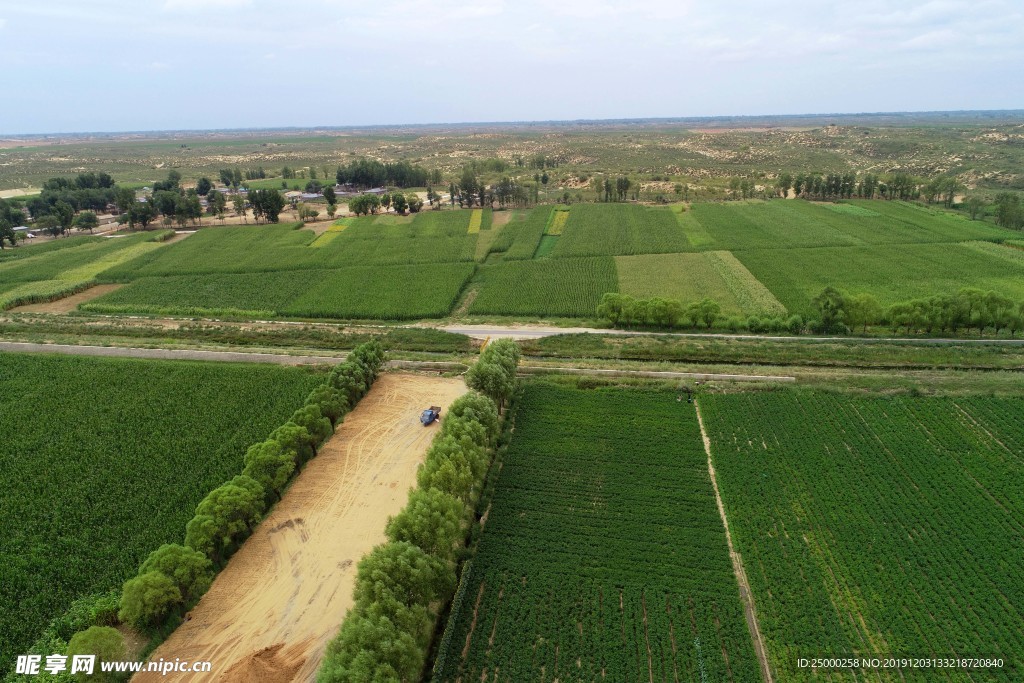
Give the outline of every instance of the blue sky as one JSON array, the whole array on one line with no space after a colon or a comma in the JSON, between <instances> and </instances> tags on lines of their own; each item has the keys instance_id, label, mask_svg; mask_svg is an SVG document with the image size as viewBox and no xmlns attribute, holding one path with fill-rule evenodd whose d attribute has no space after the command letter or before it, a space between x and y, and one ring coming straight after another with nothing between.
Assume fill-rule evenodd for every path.
<instances>
[{"instance_id":1,"label":"blue sky","mask_svg":"<svg viewBox=\"0 0 1024 683\"><path fill-rule=\"evenodd\" d=\"M1024 3L1020 0L863 0L858 1L692 0L629 2L597 0L380 0L376 2L256 0L40 0L17 2L0 0L0 72L7 97L0 114L0 134L62 132L689 116L1024 108Z\"/></svg>"}]
</instances>

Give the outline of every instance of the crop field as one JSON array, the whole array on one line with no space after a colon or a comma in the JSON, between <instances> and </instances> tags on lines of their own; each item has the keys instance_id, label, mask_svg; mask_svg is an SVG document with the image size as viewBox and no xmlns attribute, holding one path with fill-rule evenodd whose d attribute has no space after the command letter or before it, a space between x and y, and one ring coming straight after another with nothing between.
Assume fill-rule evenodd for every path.
<instances>
[{"instance_id":1,"label":"crop field","mask_svg":"<svg viewBox=\"0 0 1024 683\"><path fill-rule=\"evenodd\" d=\"M13 667L13 655L26 651L48 622L81 596L118 587L137 571L140 561L161 544L179 541L196 505L210 490L239 471L244 450L283 422L322 378L304 370L272 366L87 358L0 353L0 485L4 491L0 522L0 671Z\"/></svg>"},{"instance_id":2,"label":"crop field","mask_svg":"<svg viewBox=\"0 0 1024 683\"><path fill-rule=\"evenodd\" d=\"M693 405L678 402L673 391L583 390L534 384L527 386L517 414L515 433L503 464L478 551L460 589L461 605L450 627L454 629L438 681L715 681L748 683L760 677L716 505Z\"/></svg>"},{"instance_id":3,"label":"crop field","mask_svg":"<svg viewBox=\"0 0 1024 683\"><path fill-rule=\"evenodd\" d=\"M56 239L36 244L22 244L15 248L8 248L0 249L0 263L7 263L17 259L40 255L52 251L75 247L90 243L103 241L104 237L79 235L60 239Z\"/></svg>"},{"instance_id":4,"label":"crop field","mask_svg":"<svg viewBox=\"0 0 1024 683\"><path fill-rule=\"evenodd\" d=\"M872 245L914 243L956 242L971 240L1002 240L1013 234L992 225L900 202L856 200L850 203L825 204L800 201L734 202L719 204L695 204L689 213L704 231L691 241L705 248L733 250ZM703 238L703 233L711 237L710 242Z\"/></svg>"},{"instance_id":5,"label":"crop field","mask_svg":"<svg viewBox=\"0 0 1024 683\"><path fill-rule=\"evenodd\" d=\"M901 244L854 247L793 249L783 256L775 249L736 251L735 257L792 312L811 313L811 299L828 286L834 286L850 293L871 293L884 306L915 298L943 294L954 294L964 287L975 287L998 292L1015 300L1024 299L1024 264L1002 256L1004 252L1012 257L1012 250L995 244L982 248L968 244Z\"/></svg>"},{"instance_id":6,"label":"crop field","mask_svg":"<svg viewBox=\"0 0 1024 683\"><path fill-rule=\"evenodd\" d=\"M626 204L579 204L570 209L568 218L552 257L571 257L605 255L627 255L692 251L692 247L675 216L666 208L655 208Z\"/></svg>"},{"instance_id":7,"label":"crop field","mask_svg":"<svg viewBox=\"0 0 1024 683\"><path fill-rule=\"evenodd\" d=\"M204 230L168 248L165 252L134 260L104 274L109 281L129 281L138 277L207 273L241 273L334 268L361 265L395 265L473 261L477 235L467 235L469 212L421 212L410 222L377 225L374 217L351 220L327 242L321 242L312 231L297 229L297 224L229 227Z\"/></svg>"},{"instance_id":8,"label":"crop field","mask_svg":"<svg viewBox=\"0 0 1024 683\"><path fill-rule=\"evenodd\" d=\"M221 273L143 278L84 305L85 310L106 313L138 313L186 315L206 314L263 316L278 315L301 317L400 319L443 316L450 310L475 268L473 263L460 263L314 270L291 270L262 273Z\"/></svg>"},{"instance_id":9,"label":"crop field","mask_svg":"<svg viewBox=\"0 0 1024 683\"><path fill-rule=\"evenodd\" d=\"M164 233L148 233L117 238L100 238L95 240L75 241L63 248L50 248L37 251L28 250L29 254L0 262L0 309L24 303L33 303L54 298L80 290L96 282L100 274L110 268L166 247L157 241Z\"/></svg>"},{"instance_id":10,"label":"crop field","mask_svg":"<svg viewBox=\"0 0 1024 683\"><path fill-rule=\"evenodd\" d=\"M1024 455L1024 402L1019 398L900 398L856 397L806 392L774 392L701 397L701 410L711 435L713 458L734 541L743 554L771 664L781 681L818 681L822 676L796 667L798 657L870 655L1003 657L1004 668L980 670L829 671L830 681L1018 681L1024 678Z\"/></svg>"},{"instance_id":11,"label":"crop field","mask_svg":"<svg viewBox=\"0 0 1024 683\"><path fill-rule=\"evenodd\" d=\"M505 260L524 260L533 258L551 219L552 207L548 206L542 206L534 209L527 214L524 220L508 224L503 231L503 235L497 239L491 251L500 251L499 246L504 246L507 239L511 239L505 251ZM509 236L503 240L504 235Z\"/></svg>"},{"instance_id":12,"label":"crop field","mask_svg":"<svg viewBox=\"0 0 1024 683\"><path fill-rule=\"evenodd\" d=\"M468 311L473 314L588 317L593 316L603 294L618 291L618 279L615 262L611 256L573 259L553 259L508 262L483 267L481 271L482 288Z\"/></svg>"},{"instance_id":13,"label":"crop field","mask_svg":"<svg viewBox=\"0 0 1024 683\"><path fill-rule=\"evenodd\" d=\"M710 297L717 302L725 315L774 315L786 310L734 259L728 262L729 252L700 252L698 253L660 254L615 257L620 292L638 298L660 297L677 300L686 304Z\"/></svg>"}]
</instances>

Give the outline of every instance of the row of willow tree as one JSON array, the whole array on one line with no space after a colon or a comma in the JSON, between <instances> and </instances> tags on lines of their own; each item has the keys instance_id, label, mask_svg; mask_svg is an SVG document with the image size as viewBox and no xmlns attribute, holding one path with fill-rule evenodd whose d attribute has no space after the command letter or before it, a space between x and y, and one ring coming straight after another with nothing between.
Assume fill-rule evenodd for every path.
<instances>
[{"instance_id":1,"label":"row of willow tree","mask_svg":"<svg viewBox=\"0 0 1024 683\"><path fill-rule=\"evenodd\" d=\"M1024 301L1016 301L997 292L965 287L957 293L913 299L885 307L870 293L849 294L829 286L811 301L817 317L771 315L742 317L721 315L721 305L710 299L684 304L677 300L660 298L636 298L617 293L605 293L597 309L597 316L616 327L633 328L646 327L662 329L685 328L726 329L730 331L771 332L845 334L856 332L866 333L868 327L887 326L892 332L957 334L964 330L976 330L979 336L990 330L996 335L1008 331L1012 337L1024 329Z\"/></svg>"},{"instance_id":2,"label":"row of willow tree","mask_svg":"<svg viewBox=\"0 0 1024 683\"><path fill-rule=\"evenodd\" d=\"M184 544L166 544L153 551L141 565L137 575L124 584L118 603L117 619L149 635L169 632L210 586L216 573L252 532L270 506L279 499L290 480L311 459L348 412L369 389L382 368L385 353L379 342L372 341L355 348L343 363L334 368L325 382L313 390L302 407L264 441L250 447L244 457L244 467L240 474L210 492L197 506L195 517L186 525ZM124 650L120 633L109 625L93 625L72 637L76 651Z\"/></svg>"},{"instance_id":3,"label":"row of willow tree","mask_svg":"<svg viewBox=\"0 0 1024 683\"><path fill-rule=\"evenodd\" d=\"M1016 301L998 292L973 288L962 288L955 294L938 295L910 300L883 307L872 294L848 294L831 287L826 289L812 301L820 316L820 331L836 333L865 332L869 326L887 326L894 334L902 330L908 334L919 332L926 333L957 334L962 330L976 330L980 337L989 329L996 335L1006 330L1013 336L1024 328L1024 301Z\"/></svg>"},{"instance_id":4,"label":"row of willow tree","mask_svg":"<svg viewBox=\"0 0 1024 683\"><path fill-rule=\"evenodd\" d=\"M502 408L515 392L519 349L513 341L503 340L489 344L465 377L472 390L452 403L417 475L418 486L410 492L407 506L389 521L386 530L387 542L376 547L358 563L353 604L336 637L329 645L317 679L319 683L364 683L368 681L421 681L439 616L456 593L458 568L468 553L465 543L471 528L478 528L480 500L502 426Z\"/></svg>"}]
</instances>

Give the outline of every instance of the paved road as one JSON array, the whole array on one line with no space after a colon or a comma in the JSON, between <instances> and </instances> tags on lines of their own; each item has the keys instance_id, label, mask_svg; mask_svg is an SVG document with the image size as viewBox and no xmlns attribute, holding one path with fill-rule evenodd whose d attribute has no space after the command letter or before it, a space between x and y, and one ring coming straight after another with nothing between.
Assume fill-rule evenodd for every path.
<instances>
[{"instance_id":1,"label":"paved road","mask_svg":"<svg viewBox=\"0 0 1024 683\"><path fill-rule=\"evenodd\" d=\"M744 334L654 332L628 330L574 327L558 327L527 325L517 326L478 325L453 325L449 326L437 326L436 329L481 339L488 338L534 339L563 334L587 333L631 336L650 335L690 338L713 339L764 340L787 342L804 342L809 341L855 343L955 344L1024 345L1024 338L1016 339L987 339L983 338L965 339L935 338L869 337L785 336L771 336Z\"/></svg>"}]
</instances>

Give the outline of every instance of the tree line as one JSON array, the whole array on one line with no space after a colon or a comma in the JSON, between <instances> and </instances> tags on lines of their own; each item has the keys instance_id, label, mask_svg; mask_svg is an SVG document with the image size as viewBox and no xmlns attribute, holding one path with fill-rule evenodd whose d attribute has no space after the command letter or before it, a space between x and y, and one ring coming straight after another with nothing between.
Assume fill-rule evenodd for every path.
<instances>
[{"instance_id":1,"label":"tree line","mask_svg":"<svg viewBox=\"0 0 1024 683\"><path fill-rule=\"evenodd\" d=\"M241 473L210 492L197 506L195 516L186 524L184 544L166 544L153 551L141 565L138 574L125 583L120 595L118 619L149 635L172 627L211 585L215 572L224 566L231 555L251 533L269 507L280 498L289 481L308 462L374 382L383 364L385 351L378 341L371 341L356 347L344 362L334 368L325 383L313 389L306 401L287 422L273 431L265 442L252 445L245 454Z\"/></svg>"},{"instance_id":2,"label":"tree line","mask_svg":"<svg viewBox=\"0 0 1024 683\"><path fill-rule=\"evenodd\" d=\"M831 333L866 332L868 326L886 325L895 334L902 329L907 334L914 332L950 334L956 335L962 330L976 330L980 337L989 329L996 335L1003 331L1009 331L1012 336L1024 329L1024 300L1016 301L995 291L972 288L962 288L955 294L937 295L900 302L884 308L873 295L865 293L849 294L829 286L812 301L819 314L821 331Z\"/></svg>"},{"instance_id":3,"label":"tree line","mask_svg":"<svg viewBox=\"0 0 1024 683\"><path fill-rule=\"evenodd\" d=\"M513 341L501 340L488 345L467 375L467 383L473 390L452 403L417 475L418 487L410 492L407 506L387 523L387 542L376 547L358 563L353 605L334 640L329 645L318 675L320 683L363 683L367 681L421 681L435 627L441 613L455 594L457 571L470 527L479 523L480 500L501 428L500 409L516 390L515 370L519 360L519 349Z\"/></svg>"},{"instance_id":4,"label":"tree line","mask_svg":"<svg viewBox=\"0 0 1024 683\"><path fill-rule=\"evenodd\" d=\"M720 304L715 300L708 298L686 304L678 300L659 297L637 298L618 293L605 293L597 309L597 316L613 326L630 328L643 327L663 329L683 328L700 329L725 328L731 331L747 330L753 332L780 332L787 331L797 334L804 330L805 322L801 315L760 317L753 314L745 318L737 316L723 316Z\"/></svg>"},{"instance_id":5,"label":"tree line","mask_svg":"<svg viewBox=\"0 0 1024 683\"><path fill-rule=\"evenodd\" d=\"M336 173L336 180L339 185L350 185L359 188L390 186L401 188L420 187L441 182L440 170L429 171L423 167L404 161L388 163L367 159L360 159L338 167Z\"/></svg>"},{"instance_id":6,"label":"tree line","mask_svg":"<svg viewBox=\"0 0 1024 683\"><path fill-rule=\"evenodd\" d=\"M415 193L404 194L399 192L377 194L363 194L348 200L349 211L357 215L365 215L374 214L381 210L387 211L392 208L400 215L404 215L407 209L410 213L418 213L423 208L423 200Z\"/></svg>"},{"instance_id":7,"label":"tree line","mask_svg":"<svg viewBox=\"0 0 1024 683\"><path fill-rule=\"evenodd\" d=\"M995 334L1007 331L1013 336L1024 328L1024 301L1016 301L997 292L965 287L955 294L914 299L884 307L869 293L848 294L833 287L828 287L810 301L816 315L806 319L800 315L780 316L722 316L720 304L711 299L685 304L677 300L656 297L644 299L616 293L605 293L597 309L597 315L614 327L671 329L675 328L744 330L755 333L773 332L837 334L866 333L868 326L888 326L894 335L902 329L907 335L913 332L957 334L964 330L976 330L980 337L989 329Z\"/></svg>"}]
</instances>

